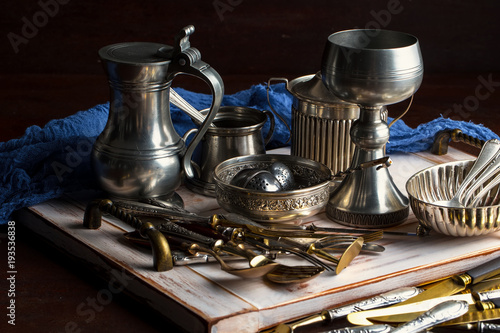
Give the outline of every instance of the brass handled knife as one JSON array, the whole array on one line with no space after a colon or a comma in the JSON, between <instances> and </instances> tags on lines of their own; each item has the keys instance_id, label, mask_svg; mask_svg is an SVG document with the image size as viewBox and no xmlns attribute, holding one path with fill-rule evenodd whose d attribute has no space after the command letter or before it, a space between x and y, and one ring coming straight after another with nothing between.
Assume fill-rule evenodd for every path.
<instances>
[{"instance_id":1,"label":"brass handled knife","mask_svg":"<svg viewBox=\"0 0 500 333\"><path fill-rule=\"evenodd\" d=\"M437 305L415 319L395 328L391 333L414 333L426 331L428 329L443 323L447 322L464 314L468 311L468 303L465 301L447 301Z\"/></svg>"},{"instance_id":2,"label":"brass handled knife","mask_svg":"<svg viewBox=\"0 0 500 333\"><path fill-rule=\"evenodd\" d=\"M447 322L462 315L468 311L468 303L464 301L445 301L435 306L415 319L394 328L388 325L378 325L362 326L341 328L328 331L328 333L373 333L377 332L404 333L413 333L424 332L428 329Z\"/></svg>"},{"instance_id":3,"label":"brass handled knife","mask_svg":"<svg viewBox=\"0 0 500 333\"><path fill-rule=\"evenodd\" d=\"M381 324L379 325L366 326L356 327L348 327L331 330L323 333L388 333L392 332L393 328L392 326L385 324Z\"/></svg>"},{"instance_id":4,"label":"brass handled knife","mask_svg":"<svg viewBox=\"0 0 500 333\"><path fill-rule=\"evenodd\" d=\"M486 322L474 322L472 323L464 324L460 325L456 325L452 326L454 332L464 332L485 333L496 333L500 332L500 325L498 324ZM437 327L433 328L433 332L438 333L443 331L450 332L450 327Z\"/></svg>"},{"instance_id":5,"label":"brass handled knife","mask_svg":"<svg viewBox=\"0 0 500 333\"><path fill-rule=\"evenodd\" d=\"M455 275L440 282L427 289L427 290L415 297L405 301L395 306L402 306L402 305L430 299L437 297L447 296L455 294L464 290L470 285L475 284L500 273L500 256L464 273Z\"/></svg>"},{"instance_id":6,"label":"brass handled knife","mask_svg":"<svg viewBox=\"0 0 500 333\"><path fill-rule=\"evenodd\" d=\"M482 302L479 304L486 304L487 302L500 303L500 297L499 290L494 290L485 292L470 294L462 294L440 297L435 298L419 302L407 304L399 306L393 306L382 308L356 312L348 315L347 320L355 325L370 325L381 322L386 323L400 323L409 321L414 319L437 304L450 300L460 300L465 301L471 305L475 305L479 302Z\"/></svg>"},{"instance_id":7,"label":"brass handled knife","mask_svg":"<svg viewBox=\"0 0 500 333\"><path fill-rule=\"evenodd\" d=\"M300 327L304 327L318 323L331 324L335 319L344 318L349 314L353 312L365 310L392 305L417 295L423 290L415 287L403 287L366 299L331 309L322 311L322 312L291 323L283 323L272 329L264 332L268 333L272 332L277 333L289 333Z\"/></svg>"},{"instance_id":8,"label":"brass handled knife","mask_svg":"<svg viewBox=\"0 0 500 333\"><path fill-rule=\"evenodd\" d=\"M500 309L490 309L481 311L477 311L473 309L469 311L461 316L448 322L443 324L443 326L452 326L473 323L491 321L500 319Z\"/></svg>"}]
</instances>

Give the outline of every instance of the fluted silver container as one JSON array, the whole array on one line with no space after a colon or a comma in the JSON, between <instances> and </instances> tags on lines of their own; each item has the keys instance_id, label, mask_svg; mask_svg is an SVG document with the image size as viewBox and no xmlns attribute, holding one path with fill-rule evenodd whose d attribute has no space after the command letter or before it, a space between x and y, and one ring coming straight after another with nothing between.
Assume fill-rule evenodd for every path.
<instances>
[{"instance_id":1,"label":"fluted silver container","mask_svg":"<svg viewBox=\"0 0 500 333\"><path fill-rule=\"evenodd\" d=\"M419 232L424 233L430 230L446 235L459 237L484 235L500 230L500 186L494 186L477 207L448 207L435 203L441 200L450 200L455 193L472 166L475 160L467 160L440 164L418 172L407 181L406 188L409 195L410 205L416 217L420 221Z\"/></svg>"},{"instance_id":2,"label":"fluted silver container","mask_svg":"<svg viewBox=\"0 0 500 333\"><path fill-rule=\"evenodd\" d=\"M350 136L351 127L359 117L359 107L355 104L344 102L327 90L322 81L319 73L299 77L287 83L287 90L293 95L292 114L292 134L291 151L293 155L311 159L326 165L331 169L334 174L345 171L350 165L355 147ZM387 110L385 107L382 114L382 120L387 121Z\"/></svg>"}]
</instances>

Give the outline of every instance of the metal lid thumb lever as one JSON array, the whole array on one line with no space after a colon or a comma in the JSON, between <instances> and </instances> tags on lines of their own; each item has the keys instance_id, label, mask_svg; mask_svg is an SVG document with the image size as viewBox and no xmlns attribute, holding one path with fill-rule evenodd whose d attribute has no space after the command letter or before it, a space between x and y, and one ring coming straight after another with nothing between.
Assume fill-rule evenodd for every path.
<instances>
[{"instance_id":1,"label":"metal lid thumb lever","mask_svg":"<svg viewBox=\"0 0 500 333\"><path fill-rule=\"evenodd\" d=\"M183 158L183 169L187 178L191 178L196 177L191 162L191 158L196 147L213 121L220 107L224 93L224 88L222 79L218 73L208 64L201 60L201 54L199 50L190 46L189 36L194 33L194 26L190 25L180 31L175 38L171 70L167 76L168 79L172 79L177 75L181 73L192 75L201 79L206 82L210 89L212 94L212 101L210 109L198 131L188 146Z\"/></svg>"}]
</instances>

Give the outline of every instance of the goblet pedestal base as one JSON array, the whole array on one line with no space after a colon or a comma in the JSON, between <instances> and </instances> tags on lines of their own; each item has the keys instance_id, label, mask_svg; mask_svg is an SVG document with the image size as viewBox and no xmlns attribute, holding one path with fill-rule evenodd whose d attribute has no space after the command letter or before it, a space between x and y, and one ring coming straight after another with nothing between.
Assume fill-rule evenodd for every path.
<instances>
[{"instance_id":1,"label":"goblet pedestal base","mask_svg":"<svg viewBox=\"0 0 500 333\"><path fill-rule=\"evenodd\" d=\"M407 207L401 210L382 214L367 214L343 211L331 205L327 205L327 215L331 220L340 224L353 227L368 228L382 228L394 226L400 224L405 221L409 214L409 208Z\"/></svg>"},{"instance_id":2,"label":"goblet pedestal base","mask_svg":"<svg viewBox=\"0 0 500 333\"><path fill-rule=\"evenodd\" d=\"M391 176L386 168L378 169L375 166L367 169L357 171L347 176L339 187L331 196L326 208L326 213L329 218L335 222L353 227L372 228L382 228L396 225L402 223L409 215L409 199L401 193L394 183Z\"/></svg>"}]
</instances>

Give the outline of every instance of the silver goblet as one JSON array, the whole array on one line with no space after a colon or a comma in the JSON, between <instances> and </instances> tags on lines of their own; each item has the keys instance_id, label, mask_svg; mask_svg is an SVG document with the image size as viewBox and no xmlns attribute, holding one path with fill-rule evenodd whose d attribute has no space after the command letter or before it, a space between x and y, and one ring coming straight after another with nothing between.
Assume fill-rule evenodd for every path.
<instances>
[{"instance_id":1,"label":"silver goblet","mask_svg":"<svg viewBox=\"0 0 500 333\"><path fill-rule=\"evenodd\" d=\"M409 214L408 198L399 191L387 169L379 166L365 167L370 162L385 157L385 145L389 139L389 128L386 122L381 119L381 108L385 105L397 103L411 97L420 86L423 76L423 63L418 38L405 33L385 30L356 29L337 32L328 37L322 60L322 80L329 90L344 101L358 104L360 108L360 116L351 129L351 138L355 145L355 150L351 164L351 170L355 170L347 175L343 182L332 195L326 209L329 218L339 223L354 226L377 228L395 225L404 221Z\"/></svg>"}]
</instances>

